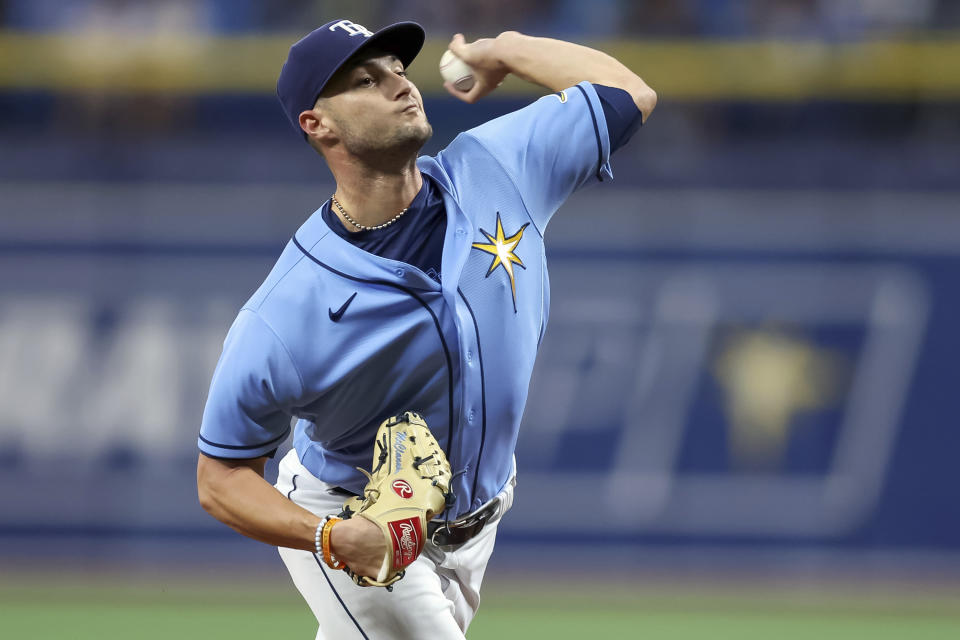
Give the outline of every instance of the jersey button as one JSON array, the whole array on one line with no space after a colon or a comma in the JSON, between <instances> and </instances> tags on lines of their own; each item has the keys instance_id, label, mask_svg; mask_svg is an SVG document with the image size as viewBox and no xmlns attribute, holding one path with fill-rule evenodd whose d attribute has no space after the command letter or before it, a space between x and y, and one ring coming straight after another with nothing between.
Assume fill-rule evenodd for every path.
<instances>
[{"instance_id":1,"label":"jersey button","mask_svg":"<svg viewBox=\"0 0 960 640\"><path fill-rule=\"evenodd\" d=\"M473 422L475 417L475 413L474 410L470 410L468 414L468 420L469 422Z\"/></svg>"},{"instance_id":2,"label":"jersey button","mask_svg":"<svg viewBox=\"0 0 960 640\"><path fill-rule=\"evenodd\" d=\"M398 277L402 277L404 273L404 271L402 268L399 268L395 269L395 275Z\"/></svg>"},{"instance_id":3,"label":"jersey button","mask_svg":"<svg viewBox=\"0 0 960 640\"><path fill-rule=\"evenodd\" d=\"M471 350L467 350L466 354L466 358L468 362L472 362L472 352Z\"/></svg>"},{"instance_id":4,"label":"jersey button","mask_svg":"<svg viewBox=\"0 0 960 640\"><path fill-rule=\"evenodd\" d=\"M457 228L456 231L456 235L457 235L461 236L465 234L465 230L462 228Z\"/></svg>"}]
</instances>

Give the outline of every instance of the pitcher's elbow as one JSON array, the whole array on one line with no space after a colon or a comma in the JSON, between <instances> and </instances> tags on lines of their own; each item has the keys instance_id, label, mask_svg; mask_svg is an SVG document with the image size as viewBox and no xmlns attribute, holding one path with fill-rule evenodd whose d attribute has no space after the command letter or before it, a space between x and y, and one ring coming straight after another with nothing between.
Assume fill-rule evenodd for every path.
<instances>
[{"instance_id":1,"label":"pitcher's elbow","mask_svg":"<svg viewBox=\"0 0 960 640\"><path fill-rule=\"evenodd\" d=\"M198 484L198 498L200 506L209 514L213 515L217 503L208 487Z\"/></svg>"},{"instance_id":2,"label":"pitcher's elbow","mask_svg":"<svg viewBox=\"0 0 960 640\"><path fill-rule=\"evenodd\" d=\"M210 460L201 454L198 459L197 476L197 493L200 506L208 513L215 516L215 512L217 508L218 502L216 498L215 483L215 474L211 472L210 464Z\"/></svg>"},{"instance_id":3,"label":"pitcher's elbow","mask_svg":"<svg viewBox=\"0 0 960 640\"><path fill-rule=\"evenodd\" d=\"M641 112L644 122L648 118L655 108L657 103L658 97L656 92L648 86L644 85L642 89L633 94L634 101Z\"/></svg>"}]
</instances>

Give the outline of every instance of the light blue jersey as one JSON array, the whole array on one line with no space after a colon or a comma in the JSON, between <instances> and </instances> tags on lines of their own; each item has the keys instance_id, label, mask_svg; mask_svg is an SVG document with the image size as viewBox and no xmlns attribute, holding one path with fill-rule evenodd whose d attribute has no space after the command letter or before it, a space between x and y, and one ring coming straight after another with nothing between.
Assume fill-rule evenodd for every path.
<instances>
[{"instance_id":1,"label":"light blue jersey","mask_svg":"<svg viewBox=\"0 0 960 640\"><path fill-rule=\"evenodd\" d=\"M319 479L358 493L367 481L354 467L370 468L375 432L383 419L410 409L423 415L454 469L456 502L447 517L471 512L496 495L507 482L536 354L548 320L549 288L542 235L553 214L573 191L591 182L612 176L609 165L610 146L603 110L593 85L582 83L461 134L436 157L419 157L417 166L441 188L447 215L440 284L411 265L370 254L333 233L317 212L296 233L262 286L243 307L229 332L213 378L199 438L200 451L219 458L251 458L271 454L288 435L294 417L294 446L303 465Z\"/></svg>"}]
</instances>

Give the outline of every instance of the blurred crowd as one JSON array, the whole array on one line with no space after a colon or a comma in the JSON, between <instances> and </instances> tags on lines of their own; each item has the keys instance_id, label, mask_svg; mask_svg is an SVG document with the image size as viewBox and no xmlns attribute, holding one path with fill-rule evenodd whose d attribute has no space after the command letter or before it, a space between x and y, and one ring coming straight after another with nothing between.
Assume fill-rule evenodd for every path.
<instances>
[{"instance_id":1,"label":"blurred crowd","mask_svg":"<svg viewBox=\"0 0 960 640\"><path fill-rule=\"evenodd\" d=\"M83 30L92 29L142 31L166 30L235 33L305 30L338 16L346 16L374 28L400 19L413 19L424 25L431 34L465 31L470 36L490 35L509 28L539 34L591 37L684 36L732 37L792 37L855 38L867 35L960 27L960 2L954 0L457 0L227 0L0 0L0 27L17 30Z\"/></svg>"}]
</instances>

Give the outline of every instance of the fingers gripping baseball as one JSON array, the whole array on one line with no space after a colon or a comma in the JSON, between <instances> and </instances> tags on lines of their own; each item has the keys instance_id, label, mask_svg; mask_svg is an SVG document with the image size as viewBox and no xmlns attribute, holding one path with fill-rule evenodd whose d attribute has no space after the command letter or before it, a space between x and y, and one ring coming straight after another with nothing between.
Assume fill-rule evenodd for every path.
<instances>
[{"instance_id":1,"label":"fingers gripping baseball","mask_svg":"<svg viewBox=\"0 0 960 640\"><path fill-rule=\"evenodd\" d=\"M473 86L467 91L458 90L450 81L444 82L444 86L451 95L468 103L473 103L496 89L510 71L496 55L495 39L487 38L480 39L468 44L463 35L458 33L453 38L448 46L449 50L472 69L474 78Z\"/></svg>"}]
</instances>

